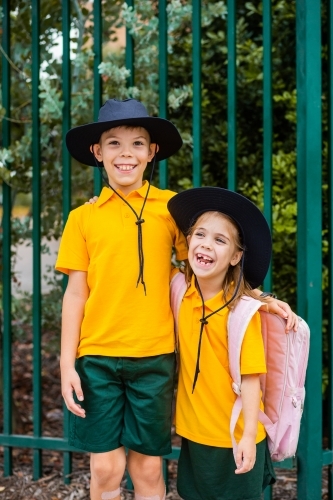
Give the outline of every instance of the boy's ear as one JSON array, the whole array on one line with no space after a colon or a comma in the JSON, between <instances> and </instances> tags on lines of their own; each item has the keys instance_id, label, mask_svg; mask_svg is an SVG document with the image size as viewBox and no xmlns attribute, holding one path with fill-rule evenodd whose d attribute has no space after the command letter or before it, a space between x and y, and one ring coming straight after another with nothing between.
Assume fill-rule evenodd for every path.
<instances>
[{"instance_id":1,"label":"boy's ear","mask_svg":"<svg viewBox=\"0 0 333 500\"><path fill-rule=\"evenodd\" d=\"M99 144L97 143L90 146L90 150L94 155L99 162L103 161L102 160L101 148Z\"/></svg>"},{"instance_id":2,"label":"boy's ear","mask_svg":"<svg viewBox=\"0 0 333 500\"><path fill-rule=\"evenodd\" d=\"M155 143L151 143L150 146L150 152L148 156L150 162L154 157L155 155L159 150L159 148L158 144Z\"/></svg>"},{"instance_id":3,"label":"boy's ear","mask_svg":"<svg viewBox=\"0 0 333 500\"><path fill-rule=\"evenodd\" d=\"M239 263L242 257L243 253L243 251L237 251L232 258L230 262L230 265L235 266Z\"/></svg>"}]
</instances>

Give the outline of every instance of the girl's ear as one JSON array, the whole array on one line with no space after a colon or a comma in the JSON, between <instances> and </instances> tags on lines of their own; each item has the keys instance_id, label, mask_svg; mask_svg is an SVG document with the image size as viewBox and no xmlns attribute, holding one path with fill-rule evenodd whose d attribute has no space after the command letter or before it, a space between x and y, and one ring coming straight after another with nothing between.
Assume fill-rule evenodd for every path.
<instances>
[{"instance_id":1,"label":"girl's ear","mask_svg":"<svg viewBox=\"0 0 333 500\"><path fill-rule=\"evenodd\" d=\"M237 251L232 258L230 262L230 265L235 266L239 263L242 257L243 253L243 251Z\"/></svg>"},{"instance_id":2,"label":"girl's ear","mask_svg":"<svg viewBox=\"0 0 333 500\"><path fill-rule=\"evenodd\" d=\"M97 143L90 146L91 153L92 152L98 161L101 162L102 160L101 148L99 143Z\"/></svg>"}]
</instances>

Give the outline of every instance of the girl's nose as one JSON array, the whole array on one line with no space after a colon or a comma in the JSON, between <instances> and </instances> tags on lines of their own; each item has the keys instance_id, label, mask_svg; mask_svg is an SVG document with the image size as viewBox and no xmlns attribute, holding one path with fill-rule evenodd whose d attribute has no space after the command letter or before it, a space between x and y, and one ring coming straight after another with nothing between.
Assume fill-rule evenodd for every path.
<instances>
[{"instance_id":1,"label":"girl's nose","mask_svg":"<svg viewBox=\"0 0 333 500\"><path fill-rule=\"evenodd\" d=\"M201 245L202 248L211 249L211 245L207 242L202 242Z\"/></svg>"}]
</instances>

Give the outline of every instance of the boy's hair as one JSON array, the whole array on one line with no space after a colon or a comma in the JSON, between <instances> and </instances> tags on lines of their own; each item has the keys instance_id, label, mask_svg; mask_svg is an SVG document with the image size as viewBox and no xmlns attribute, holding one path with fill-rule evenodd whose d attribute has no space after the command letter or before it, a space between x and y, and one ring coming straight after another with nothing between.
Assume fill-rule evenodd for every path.
<instances>
[{"instance_id":1,"label":"boy's hair","mask_svg":"<svg viewBox=\"0 0 333 500\"><path fill-rule=\"evenodd\" d=\"M233 242L237 248L239 250L244 252L244 246L242 243L241 235L238 227L235 221L229 216L223 213L216 211L207 211L199 217L189 229L187 236L192 236L193 233L199 222L200 222L206 217L213 216L218 217L229 222L233 229L232 233L233 238ZM233 294L235 285L239 282L241 270L241 259L235 266L229 265L226 275L222 284L222 292L224 301L227 302ZM237 293L232 302L227 306L229 309L233 309L243 294L244 295L251 297L266 303L267 299L259 297L254 293L251 287L244 277L244 275L242 275ZM193 273L193 271L188 260L186 260L184 272L186 281L189 286Z\"/></svg>"},{"instance_id":2,"label":"boy's hair","mask_svg":"<svg viewBox=\"0 0 333 500\"><path fill-rule=\"evenodd\" d=\"M101 138L104 133L108 132L113 129L122 128L130 130L133 130L138 128L142 128L147 132L149 139L149 146L151 143L151 137L147 129L144 127L137 125L130 125L124 124L126 125L119 125L115 127L111 127L108 129L102 132L99 138L98 144L99 143L100 145Z\"/></svg>"}]
</instances>

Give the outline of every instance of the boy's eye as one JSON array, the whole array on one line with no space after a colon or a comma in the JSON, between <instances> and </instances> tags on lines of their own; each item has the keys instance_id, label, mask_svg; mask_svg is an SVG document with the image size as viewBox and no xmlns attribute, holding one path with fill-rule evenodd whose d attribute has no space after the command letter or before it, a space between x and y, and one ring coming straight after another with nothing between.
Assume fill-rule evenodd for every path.
<instances>
[{"instance_id":1,"label":"boy's eye","mask_svg":"<svg viewBox=\"0 0 333 500\"><path fill-rule=\"evenodd\" d=\"M118 141L114 140L108 142L110 143L108 144L113 145L117 145L120 143Z\"/></svg>"},{"instance_id":2,"label":"boy's eye","mask_svg":"<svg viewBox=\"0 0 333 500\"><path fill-rule=\"evenodd\" d=\"M136 146L142 146L143 144L143 142L141 141L135 141L134 144Z\"/></svg>"}]
</instances>

